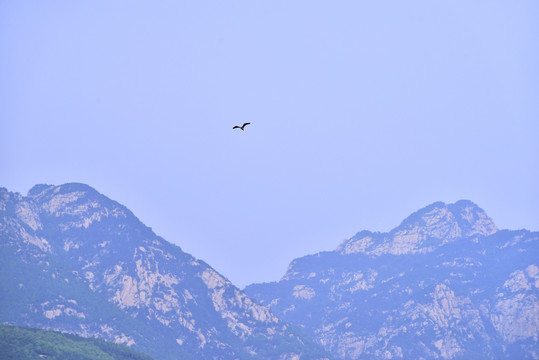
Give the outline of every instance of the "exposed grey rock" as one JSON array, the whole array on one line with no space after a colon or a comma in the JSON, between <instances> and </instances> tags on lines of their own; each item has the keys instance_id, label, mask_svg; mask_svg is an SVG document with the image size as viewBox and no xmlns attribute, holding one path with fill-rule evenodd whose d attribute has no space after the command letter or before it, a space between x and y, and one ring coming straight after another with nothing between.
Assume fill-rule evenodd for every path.
<instances>
[{"instance_id":1,"label":"exposed grey rock","mask_svg":"<svg viewBox=\"0 0 539 360\"><path fill-rule=\"evenodd\" d=\"M0 321L10 323L100 337L136 348L160 359L247 359L252 358L301 359L325 358L329 355L308 337L298 333L275 316L268 308L253 301L210 266L157 236L125 207L83 184L66 184L61 186L37 185L25 197L0 188L0 287Z\"/></svg>"},{"instance_id":2,"label":"exposed grey rock","mask_svg":"<svg viewBox=\"0 0 539 360\"><path fill-rule=\"evenodd\" d=\"M345 359L456 359L539 358L539 301L539 232L499 230L482 209L470 201L460 201L454 204L435 203L411 215L389 233L360 232L339 245L335 251L320 253L293 260L280 282L250 285L245 290L247 294L268 306L281 318L305 329L322 345L336 356Z\"/></svg>"}]
</instances>

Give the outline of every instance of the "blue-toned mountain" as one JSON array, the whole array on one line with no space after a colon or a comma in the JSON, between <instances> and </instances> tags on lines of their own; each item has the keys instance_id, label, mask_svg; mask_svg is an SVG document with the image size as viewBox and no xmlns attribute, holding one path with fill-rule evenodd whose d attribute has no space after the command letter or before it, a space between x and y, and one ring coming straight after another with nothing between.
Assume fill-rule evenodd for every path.
<instances>
[{"instance_id":1,"label":"blue-toned mountain","mask_svg":"<svg viewBox=\"0 0 539 360\"><path fill-rule=\"evenodd\" d=\"M539 359L539 232L499 230L483 210L470 201L459 201L454 204L435 203L416 212L388 233L362 231L339 245L335 251L323 252L293 260L283 278L279 282L249 285L245 290L248 295L267 306L281 318L306 330L322 345L336 356L345 359L501 359Z\"/></svg>"},{"instance_id":2,"label":"blue-toned mountain","mask_svg":"<svg viewBox=\"0 0 539 360\"><path fill-rule=\"evenodd\" d=\"M195 258L156 235L126 208L86 185L73 183L59 186L36 185L26 197L0 188L0 322L98 337L127 345L160 359L253 359L258 358L291 359L308 359L325 358L329 355L300 330L295 330L279 319L267 308L256 303L204 262Z\"/></svg>"}]
</instances>

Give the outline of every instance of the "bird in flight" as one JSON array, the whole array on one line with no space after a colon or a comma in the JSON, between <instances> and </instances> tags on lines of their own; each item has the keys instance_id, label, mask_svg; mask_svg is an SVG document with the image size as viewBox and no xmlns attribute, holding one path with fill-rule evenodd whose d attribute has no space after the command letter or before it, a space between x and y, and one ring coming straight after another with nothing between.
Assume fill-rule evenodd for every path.
<instances>
[{"instance_id":1,"label":"bird in flight","mask_svg":"<svg viewBox=\"0 0 539 360\"><path fill-rule=\"evenodd\" d=\"M244 131L245 126L251 124L248 122L246 123L244 123L241 127L236 125L236 126L233 127L233 129L239 128L240 129L243 131Z\"/></svg>"}]
</instances>

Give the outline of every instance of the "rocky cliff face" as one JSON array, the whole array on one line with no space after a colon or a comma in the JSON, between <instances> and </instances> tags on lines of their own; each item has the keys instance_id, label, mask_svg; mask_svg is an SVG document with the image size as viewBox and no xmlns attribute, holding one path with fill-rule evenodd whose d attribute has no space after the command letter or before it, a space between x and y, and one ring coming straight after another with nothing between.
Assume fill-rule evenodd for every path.
<instances>
[{"instance_id":1,"label":"rocky cliff face","mask_svg":"<svg viewBox=\"0 0 539 360\"><path fill-rule=\"evenodd\" d=\"M37 185L25 197L0 188L0 322L66 331L86 336L96 336L131 346L161 359L193 358L198 359L274 358L279 359L324 358L327 354L307 337L298 334L265 307L256 303L208 265L157 236L125 207L82 184L67 184L60 186Z\"/></svg>"},{"instance_id":2,"label":"rocky cliff face","mask_svg":"<svg viewBox=\"0 0 539 360\"><path fill-rule=\"evenodd\" d=\"M539 232L499 230L485 212L470 201L460 201L454 204L435 203L413 214L388 233L361 232L340 244L335 251L319 253L294 260L280 282L250 285L245 289L246 293L271 309L281 318L305 329L321 344L336 356L345 359L457 359L491 359L496 358L539 359Z\"/></svg>"}]
</instances>

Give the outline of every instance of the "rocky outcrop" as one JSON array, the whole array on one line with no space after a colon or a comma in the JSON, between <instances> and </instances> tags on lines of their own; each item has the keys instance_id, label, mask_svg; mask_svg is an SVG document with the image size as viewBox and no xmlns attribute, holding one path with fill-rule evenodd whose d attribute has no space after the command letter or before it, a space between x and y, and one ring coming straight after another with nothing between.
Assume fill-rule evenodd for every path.
<instances>
[{"instance_id":1,"label":"rocky outcrop","mask_svg":"<svg viewBox=\"0 0 539 360\"><path fill-rule=\"evenodd\" d=\"M498 229L494 223L483 210L470 201L462 200L454 204L446 205L440 202L431 205L413 214L403 221L400 226L385 234L364 231L357 234L349 240L345 240L336 250L342 254L348 254L361 253L369 255L377 255L390 254L394 255L415 254L422 254L434 251L438 247L458 239L490 235L495 233Z\"/></svg>"},{"instance_id":2,"label":"rocky outcrop","mask_svg":"<svg viewBox=\"0 0 539 360\"><path fill-rule=\"evenodd\" d=\"M280 282L250 285L244 291L264 305L268 305L277 316L306 330L323 346L337 357L345 359L450 359L539 358L538 346L539 328L539 288L538 275L539 233L526 231L500 231L482 209L470 201L460 201L454 204L435 203L411 215L392 231L385 233L363 231L339 245L335 251L319 253L294 260Z\"/></svg>"},{"instance_id":3,"label":"rocky outcrop","mask_svg":"<svg viewBox=\"0 0 539 360\"><path fill-rule=\"evenodd\" d=\"M277 359L326 358L327 353L310 339L292 330L267 308L253 301L205 262L195 258L156 235L123 206L83 184L67 184L59 186L39 185L33 188L26 197L0 189L0 248L2 281L0 287L0 321L18 325L25 325L99 337L136 348L160 359L227 359L272 358Z\"/></svg>"}]
</instances>

